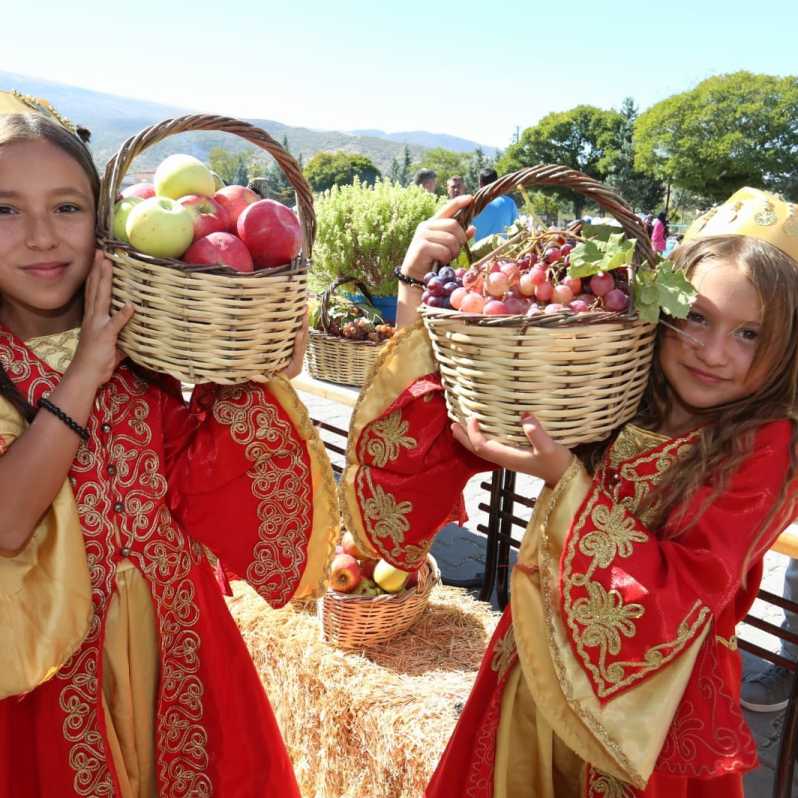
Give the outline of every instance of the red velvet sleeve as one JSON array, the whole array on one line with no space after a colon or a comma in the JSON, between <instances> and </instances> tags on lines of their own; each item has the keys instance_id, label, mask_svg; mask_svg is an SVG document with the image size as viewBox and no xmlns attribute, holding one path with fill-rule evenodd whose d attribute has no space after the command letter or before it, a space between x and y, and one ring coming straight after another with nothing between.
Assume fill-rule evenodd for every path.
<instances>
[{"instance_id":1,"label":"red velvet sleeve","mask_svg":"<svg viewBox=\"0 0 798 798\"><path fill-rule=\"evenodd\" d=\"M727 488L700 514L710 488L700 489L683 514L674 512L657 534L629 510L629 502L619 501L605 470L600 470L565 539L560 569L561 609L575 658L588 676L598 699L605 701L640 682L674 660L717 614L733 601L748 570L757 563L781 531L794 518L795 490L789 493L782 513L769 521L763 535L755 541L778 498L789 468L790 424L777 421L760 429L753 452L734 474ZM657 468L657 457L651 457L650 468Z\"/></svg>"},{"instance_id":2,"label":"red velvet sleeve","mask_svg":"<svg viewBox=\"0 0 798 798\"><path fill-rule=\"evenodd\" d=\"M231 570L247 580L272 606L281 606L294 596L310 592L321 583L338 528L332 474L323 446L288 383L282 380L263 385L251 383L232 387L197 386L189 408L168 397L164 411L169 508L186 532L213 551Z\"/></svg>"},{"instance_id":3,"label":"red velvet sleeve","mask_svg":"<svg viewBox=\"0 0 798 798\"><path fill-rule=\"evenodd\" d=\"M449 519L463 520L462 492L468 479L475 474L496 467L466 451L453 437L446 409L440 377L436 372L416 378L378 416L361 423L361 431L350 442L343 483L344 501L349 526L362 546L402 569L411 570L421 565L436 533Z\"/></svg>"}]
</instances>

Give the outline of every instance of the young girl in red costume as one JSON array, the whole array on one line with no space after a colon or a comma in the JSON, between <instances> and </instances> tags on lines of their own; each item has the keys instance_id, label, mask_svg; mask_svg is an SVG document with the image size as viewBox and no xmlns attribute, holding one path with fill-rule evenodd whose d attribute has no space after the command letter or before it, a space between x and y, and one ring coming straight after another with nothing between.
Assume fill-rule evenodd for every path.
<instances>
[{"instance_id":1,"label":"young girl in red costume","mask_svg":"<svg viewBox=\"0 0 798 798\"><path fill-rule=\"evenodd\" d=\"M744 189L695 224L675 258L699 293L688 319L661 325L650 381L637 418L614 434L595 463L586 464L551 439L534 417L518 418L532 446L523 452L485 439L473 419L465 428L447 421L438 372L422 325L408 326L393 339L353 418L343 491L349 522L360 545L406 569L419 565L468 476L492 462L545 480L513 571L511 600L490 643L470 697L425 794L429 798L611 798L743 798L742 774L757 765L756 747L739 708L740 665L734 630L754 599L762 574L762 557L795 514L798 360L798 220L797 208L761 191ZM470 200L463 196L419 228L402 267L405 276L419 280L434 261L447 262L458 252L466 237L451 215ZM400 285L400 324L413 322L420 292L414 285Z\"/></svg>"},{"instance_id":2,"label":"young girl in red costume","mask_svg":"<svg viewBox=\"0 0 798 798\"><path fill-rule=\"evenodd\" d=\"M110 311L111 265L95 248L95 210L99 181L87 149L71 131L40 114L0 114L0 508L0 790L0 795L21 798L92 796L123 798L298 796L293 770L257 673L225 604L202 549L206 545L275 607L314 591L321 585L337 531L334 484L324 450L286 378L232 387L198 386L186 406L178 382L137 371L116 349L117 335L134 310ZM291 368L302 360L302 335Z\"/></svg>"}]
</instances>

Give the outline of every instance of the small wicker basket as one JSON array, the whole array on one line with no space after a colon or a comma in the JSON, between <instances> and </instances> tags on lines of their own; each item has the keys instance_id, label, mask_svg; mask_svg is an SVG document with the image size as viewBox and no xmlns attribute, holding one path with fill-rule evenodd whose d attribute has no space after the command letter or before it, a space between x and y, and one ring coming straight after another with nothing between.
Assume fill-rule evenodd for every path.
<instances>
[{"instance_id":1,"label":"small wicker basket","mask_svg":"<svg viewBox=\"0 0 798 798\"><path fill-rule=\"evenodd\" d=\"M462 422L475 416L486 436L514 446L530 447L520 423L522 412L533 412L552 436L566 446L602 440L621 424L634 416L648 377L657 325L639 321L632 308L622 313L595 311L576 315L568 313L545 315L492 317L424 307L420 308L441 371L450 418ZM616 218L627 236L637 241L633 270L643 257L653 265L657 262L644 226L622 199L608 188L582 173L562 166L542 165L510 173L478 191L471 206L457 216L464 229L488 202L512 190L529 186L558 186L584 194Z\"/></svg>"},{"instance_id":2,"label":"small wicker basket","mask_svg":"<svg viewBox=\"0 0 798 798\"><path fill-rule=\"evenodd\" d=\"M440 583L440 573L435 559L428 553L426 564L419 570L417 586L399 593L376 596L364 596L341 593L330 589L317 601L318 612L321 622L323 640L342 649L357 649L369 647L386 641L409 629L419 618L428 604L430 594L434 586Z\"/></svg>"},{"instance_id":3,"label":"small wicker basket","mask_svg":"<svg viewBox=\"0 0 798 798\"><path fill-rule=\"evenodd\" d=\"M315 233L315 220L312 192L295 160L266 132L245 122L220 116L192 115L165 121L148 128L127 140L108 164L102 179L98 215L100 242L108 257L114 262L112 303L116 309L129 302L135 306L136 313L119 335L120 348L139 365L169 374L187 383L210 382L233 385L249 380L264 382L285 367L292 357L294 338L302 323L307 293L307 271ZM303 235L302 251L292 263L279 268L242 273L227 267L189 266L177 260L154 258L112 238L114 206L121 181L134 159L147 148L174 134L197 131L219 131L238 135L272 155L294 188Z\"/></svg>"},{"instance_id":4,"label":"small wicker basket","mask_svg":"<svg viewBox=\"0 0 798 798\"><path fill-rule=\"evenodd\" d=\"M327 290L322 293L320 301L320 320L323 330L310 330L306 359L306 367L312 377L339 384L361 387L365 384L367 378L384 344L380 342L353 340L330 334L329 301L340 286L347 283L354 283L368 301L372 303L372 296L364 284L352 276L343 276L334 281Z\"/></svg>"}]
</instances>

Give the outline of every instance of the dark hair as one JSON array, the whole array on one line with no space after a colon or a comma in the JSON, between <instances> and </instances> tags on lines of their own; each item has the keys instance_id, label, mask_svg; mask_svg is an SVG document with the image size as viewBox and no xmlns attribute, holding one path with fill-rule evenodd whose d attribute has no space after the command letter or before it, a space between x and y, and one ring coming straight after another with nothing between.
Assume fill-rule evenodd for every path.
<instances>
[{"instance_id":1,"label":"dark hair","mask_svg":"<svg viewBox=\"0 0 798 798\"><path fill-rule=\"evenodd\" d=\"M496 181L498 177L496 170L490 167L486 167L481 170L479 174L479 185L482 187Z\"/></svg>"},{"instance_id":2,"label":"dark hair","mask_svg":"<svg viewBox=\"0 0 798 798\"><path fill-rule=\"evenodd\" d=\"M418 186L424 183L437 178L437 175L435 171L430 169L422 169L417 171L414 178L414 183Z\"/></svg>"},{"instance_id":3,"label":"dark hair","mask_svg":"<svg viewBox=\"0 0 798 798\"><path fill-rule=\"evenodd\" d=\"M56 147L77 162L88 178L96 207L99 196L100 178L89 151L81 139L57 123L40 114L11 114L0 116L0 147L30 141L44 140ZM29 423L36 414L36 409L19 393L0 362L0 396L6 398Z\"/></svg>"}]
</instances>

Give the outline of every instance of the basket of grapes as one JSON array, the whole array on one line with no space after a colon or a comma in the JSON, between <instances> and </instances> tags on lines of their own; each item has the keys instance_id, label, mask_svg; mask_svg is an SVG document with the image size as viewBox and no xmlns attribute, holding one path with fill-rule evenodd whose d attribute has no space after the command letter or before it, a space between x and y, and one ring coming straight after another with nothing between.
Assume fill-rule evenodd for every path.
<instances>
[{"instance_id":1,"label":"basket of grapes","mask_svg":"<svg viewBox=\"0 0 798 798\"><path fill-rule=\"evenodd\" d=\"M140 366L170 374L187 383L237 384L250 380L265 382L286 367L292 356L296 334L301 329L307 300L307 275L316 226L312 192L296 160L265 131L241 120L211 115L190 115L157 123L125 141L108 163L101 183L98 216L100 244L113 264L112 304L116 309L130 302L137 311L118 336L121 349ZM191 155L174 153L158 164L152 184L137 184L119 193L125 177L137 157L174 135L199 131L222 132L240 137L272 156L295 191L298 212L270 199L263 199L244 186L223 186L207 166Z\"/></svg>"},{"instance_id":2,"label":"basket of grapes","mask_svg":"<svg viewBox=\"0 0 798 798\"><path fill-rule=\"evenodd\" d=\"M619 231L600 240L583 236L581 224L564 230L521 231L461 273L446 266L426 276L421 311L441 372L450 417L458 422L474 416L487 436L516 447L530 446L519 423L522 413L533 412L553 437L568 447L601 440L635 414L648 378L660 306L679 317L689 310L690 287L683 276L655 254L642 222L615 192L580 172L562 166L542 165L511 173L480 190L458 219L464 228L488 202L505 193L533 186L555 186L580 192L618 220Z\"/></svg>"},{"instance_id":3,"label":"basket of grapes","mask_svg":"<svg viewBox=\"0 0 798 798\"><path fill-rule=\"evenodd\" d=\"M306 367L312 377L344 385L362 386L379 354L385 341L394 335L394 326L386 324L373 304L372 296L364 284L352 276L342 276L334 281L322 294L317 304L312 306L309 321L310 328L308 346L306 354ZM354 284L366 301L357 301L338 294L338 289L345 284Z\"/></svg>"}]
</instances>

